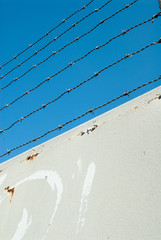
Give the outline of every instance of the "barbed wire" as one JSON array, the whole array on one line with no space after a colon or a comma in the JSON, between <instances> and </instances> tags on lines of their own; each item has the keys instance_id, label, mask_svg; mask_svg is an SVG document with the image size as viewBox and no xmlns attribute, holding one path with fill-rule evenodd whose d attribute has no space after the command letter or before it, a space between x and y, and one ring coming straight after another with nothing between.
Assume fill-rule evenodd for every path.
<instances>
[{"instance_id":1,"label":"barbed wire","mask_svg":"<svg viewBox=\"0 0 161 240\"><path fill-rule=\"evenodd\" d=\"M77 116L79 117L73 118L74 119L68 121L61 125L60 125L57 127L48 131L42 135L29 141L11 149L4 153L5 154L0 155L0 157L2 157L8 154L31 143L37 141L42 138L49 134L58 130L60 130L71 123L76 121L91 113L94 114L94 112L108 105L117 100L126 96L130 97L129 96L130 94L148 85L158 81L161 79L161 74L159 77L153 80L143 84L129 91L127 91L113 99L109 101L104 103L104 104L97 106L99 107L92 108L92 109L87 111L81 115ZM160 95L158 98L160 99Z\"/></svg>"},{"instance_id":2,"label":"barbed wire","mask_svg":"<svg viewBox=\"0 0 161 240\"><path fill-rule=\"evenodd\" d=\"M43 84L46 82L50 81L50 80L58 75L62 72L69 68L71 66L75 63L83 59L93 52L94 51L99 49L105 46L111 42L112 41L123 35L124 35L130 31L140 26L141 26L146 23L150 22L152 19L152 21L160 15L160 12L154 15L149 19L134 26L126 30L122 31L122 33L117 35L114 37L110 39L110 40L99 46L96 46L95 48L91 50L83 56L75 60L71 63L70 63L62 69L58 71L58 72L46 79L42 82L40 83L35 87L27 91L23 94L8 104L7 104L1 108L0 107L0 111L1 111L6 108L7 108L13 104L18 101L22 98L38 88Z\"/></svg>"},{"instance_id":3,"label":"barbed wire","mask_svg":"<svg viewBox=\"0 0 161 240\"><path fill-rule=\"evenodd\" d=\"M73 24L67 29L61 33L61 34L54 38L44 46L31 55L19 64L7 72L7 73L0 77L0 79L3 79L4 78L16 69L23 65L24 63L28 61L32 58L38 55L38 53L39 53L46 48L52 43L59 39L61 37L72 29L77 25L95 13L101 10L102 9L112 1L113 0L109 0L104 4L100 7L101 8L96 9L88 14L84 17L80 19L80 20ZM38 63L37 67L39 65Z\"/></svg>"},{"instance_id":4,"label":"barbed wire","mask_svg":"<svg viewBox=\"0 0 161 240\"><path fill-rule=\"evenodd\" d=\"M39 108L31 112L25 116L17 120L8 127L6 129L0 130L0 134L1 133L5 132L10 129L19 122L21 122L25 119L29 117L33 114L43 109L49 105L50 104L55 102L59 99L61 98L66 94L71 92L72 91L77 89L78 88L91 80L96 77L103 72L109 68L132 56L139 53L148 48L159 43L161 43L161 39L160 37L159 41L154 42L148 45L147 45L139 50L136 51L130 54L128 54L111 64L105 67L96 73L86 80L80 83L76 86L70 89L68 89L58 96L58 97L51 101L43 105ZM129 29L131 29L135 28L133 27ZM128 28L128 30L125 31L128 32L129 30Z\"/></svg>"},{"instance_id":5,"label":"barbed wire","mask_svg":"<svg viewBox=\"0 0 161 240\"><path fill-rule=\"evenodd\" d=\"M0 91L1 91L9 87L12 83L17 81L23 77L32 70L36 68L38 66L42 64L48 60L53 56L65 49L65 48L69 46L75 42L77 41L78 42L79 40L93 31L102 24L116 15L128 8L132 5L138 1L139 0L135 0L135 1L116 12L109 17L105 19L100 21L100 22L87 32L82 35L81 36L76 38L72 41L68 43L58 50L54 52L45 59L33 66L25 72L20 76L19 77L14 79L9 83L3 87L1 87Z\"/></svg>"},{"instance_id":6,"label":"barbed wire","mask_svg":"<svg viewBox=\"0 0 161 240\"><path fill-rule=\"evenodd\" d=\"M91 1L76 11L70 15L66 18L61 21L63 22L61 22L53 28L46 33L46 34L41 37L36 41L33 44L29 44L29 46L20 52L18 54L8 61L1 66L0 65L0 69L1 69L5 66L12 62L12 61L16 59L21 55L27 51L29 49L38 43L43 39L48 36L49 36L49 34L58 28L68 20L81 11L87 8L90 4L94 2L96 0L91 0Z\"/></svg>"}]
</instances>

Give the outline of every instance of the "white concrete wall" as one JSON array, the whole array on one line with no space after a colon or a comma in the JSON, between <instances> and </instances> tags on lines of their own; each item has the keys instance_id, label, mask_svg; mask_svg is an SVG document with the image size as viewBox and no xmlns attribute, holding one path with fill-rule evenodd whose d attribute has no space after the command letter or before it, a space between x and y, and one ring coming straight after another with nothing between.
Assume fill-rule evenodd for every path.
<instances>
[{"instance_id":1,"label":"white concrete wall","mask_svg":"<svg viewBox=\"0 0 161 240\"><path fill-rule=\"evenodd\" d=\"M90 121L60 136L55 138L0 165L0 240L49 240L53 239L62 240L156 240L161 239L161 101L158 97L161 93L161 86L152 91Z\"/></svg>"}]
</instances>

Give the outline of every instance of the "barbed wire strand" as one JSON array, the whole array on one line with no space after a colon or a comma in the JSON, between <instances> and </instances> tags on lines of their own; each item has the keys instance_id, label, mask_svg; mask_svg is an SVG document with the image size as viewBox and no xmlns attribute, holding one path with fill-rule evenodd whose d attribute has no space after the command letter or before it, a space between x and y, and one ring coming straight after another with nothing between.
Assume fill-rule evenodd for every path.
<instances>
[{"instance_id":1,"label":"barbed wire strand","mask_svg":"<svg viewBox=\"0 0 161 240\"><path fill-rule=\"evenodd\" d=\"M0 157L2 157L8 154L31 143L37 141L42 138L49 134L58 130L60 130L71 123L77 121L77 120L82 118L90 113L94 114L95 111L104 107L121 98L127 96L129 97L130 94L148 85L158 81L161 79L161 74L158 78L143 84L129 91L127 91L124 93L101 105L97 107L91 109L81 115L80 115L77 117L72 119L61 125L60 125L57 127L48 131L42 135L29 141L11 149L4 153L5 154L0 155Z\"/></svg>"},{"instance_id":2,"label":"barbed wire strand","mask_svg":"<svg viewBox=\"0 0 161 240\"><path fill-rule=\"evenodd\" d=\"M7 108L15 103L31 92L35 90L40 87L40 86L46 82L50 81L52 79L67 69L75 63L81 60L86 57L94 51L99 49L105 46L115 39L116 39L121 36L124 35L133 29L142 25L152 20L154 21L155 17L156 19L159 13L156 14L151 18L132 27L126 30L122 31L122 33L112 38L108 41L102 45L98 46L97 46L93 49L91 50L83 56L75 60L74 62L70 63L62 69L58 71L58 72L46 79L42 82L40 83L35 87L27 91L23 94L8 104L7 104L1 108L0 107L0 111L1 111L6 108Z\"/></svg>"},{"instance_id":3,"label":"barbed wire strand","mask_svg":"<svg viewBox=\"0 0 161 240\"><path fill-rule=\"evenodd\" d=\"M59 99L61 98L66 94L71 92L72 91L77 89L78 88L91 80L96 77L103 72L109 68L113 66L130 57L134 56L134 55L139 53L148 48L151 46L155 45L159 43L161 43L161 39L160 37L159 41L154 42L130 54L128 54L111 64L105 67L96 73L86 80L80 83L76 86L70 89L68 89L53 100L43 105L39 108L31 112L25 116L17 120L8 127L6 129L0 130L0 134L1 133L5 132L10 129L19 122L23 122L22 121L30 116L35 113L43 109L49 105L50 104L55 102Z\"/></svg>"},{"instance_id":4,"label":"barbed wire strand","mask_svg":"<svg viewBox=\"0 0 161 240\"><path fill-rule=\"evenodd\" d=\"M113 0L109 0L104 4L100 7L101 8L96 9L88 14L84 17L80 19L80 20L73 24L67 29L61 33L61 34L54 38L44 46L31 55L23 61L13 68L7 72L7 73L0 77L0 79L3 79L12 72L16 69L18 68L28 61L32 58L38 55L38 53L39 53L46 48L52 43L59 39L61 37L72 29L77 25L95 13L101 10L102 9L112 1Z\"/></svg>"},{"instance_id":5,"label":"barbed wire strand","mask_svg":"<svg viewBox=\"0 0 161 240\"><path fill-rule=\"evenodd\" d=\"M55 51L45 59L33 66L25 72L20 76L19 77L14 79L9 83L3 87L1 87L0 91L1 91L9 87L12 83L17 81L23 77L32 70L36 68L38 66L42 64L48 60L53 56L65 49L65 48L69 46L75 42L77 41L78 42L79 40L93 31L102 24L106 22L106 21L110 19L124 10L128 8L133 4L139 0L135 0L135 1L116 12L109 17L103 20L102 20L95 26L87 32L82 35L81 36L76 38L72 41L68 43L61 48L59 50Z\"/></svg>"},{"instance_id":6,"label":"barbed wire strand","mask_svg":"<svg viewBox=\"0 0 161 240\"><path fill-rule=\"evenodd\" d=\"M70 15L66 18L61 21L60 23L50 30L44 35L41 37L36 41L32 44L29 44L29 46L25 48L25 49L20 52L15 56L11 59L9 60L1 66L0 65L0 69L4 68L7 65L24 53L29 49L38 43L43 39L48 36L49 36L49 34L58 28L68 20L81 11L87 8L90 4L94 2L96 0L91 0L91 1L76 11Z\"/></svg>"}]
</instances>

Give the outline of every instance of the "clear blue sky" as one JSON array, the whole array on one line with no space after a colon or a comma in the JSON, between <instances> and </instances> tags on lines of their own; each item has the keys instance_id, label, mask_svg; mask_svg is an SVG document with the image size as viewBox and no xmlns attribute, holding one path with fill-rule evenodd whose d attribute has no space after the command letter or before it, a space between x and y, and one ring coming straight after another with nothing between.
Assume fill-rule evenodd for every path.
<instances>
[{"instance_id":1,"label":"clear blue sky","mask_svg":"<svg viewBox=\"0 0 161 240\"><path fill-rule=\"evenodd\" d=\"M144 83L157 78L161 71L161 44L158 44L118 64L104 72L96 78L52 104L43 110L22 121L9 130L0 135L0 155L13 148L32 139L41 135L47 131L54 128L79 115L112 99L125 92L126 89L130 90ZM113 41L103 48L94 52L87 57L53 79L49 82L8 108L0 112L0 129L4 129L20 118L60 95L65 89L71 88L93 75L93 73L116 61L120 58L141 48L150 43L158 40L161 36L161 16L152 22L146 24ZM89 2L89 0L58 0L0 0L0 65L11 59L15 55L39 38L71 14ZM157 0L139 0L139 1L110 20L103 24L94 31L77 42L68 47L63 51L57 54L49 60L6 89L0 92L0 107L4 106L48 77L52 75L64 67L69 63L82 56L87 52L97 46L102 44L121 32L121 30L125 30L140 22L148 19L159 11L159 5ZM88 31L103 19L111 15L131 2L130 0L114 0L105 7L105 8L89 17L66 34L22 66L17 69L0 81L0 87L3 87L13 79L20 76L25 71L45 58L49 55L77 37ZM160 81L140 90L133 94L129 97L125 97L95 112L95 115L89 115L67 126L63 129L50 134L38 141L19 149L0 159L1 163L64 132L113 108L160 85ZM84 16L105 3L105 0L95 0L90 6L76 15L47 37L34 47L18 58L10 64L0 70L0 75L3 75L26 58L80 19Z\"/></svg>"}]
</instances>

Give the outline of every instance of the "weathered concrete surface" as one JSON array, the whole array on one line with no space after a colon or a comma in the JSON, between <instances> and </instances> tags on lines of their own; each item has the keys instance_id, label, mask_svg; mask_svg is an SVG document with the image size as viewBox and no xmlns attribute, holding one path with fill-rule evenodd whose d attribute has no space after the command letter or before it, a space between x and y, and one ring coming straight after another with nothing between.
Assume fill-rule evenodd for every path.
<instances>
[{"instance_id":1,"label":"weathered concrete surface","mask_svg":"<svg viewBox=\"0 0 161 240\"><path fill-rule=\"evenodd\" d=\"M161 93L161 86L152 91L123 105L88 122L66 133L16 157L0 165L0 240L50 240L52 239L63 240L157 240L161 239L161 101L158 97Z\"/></svg>"}]
</instances>

